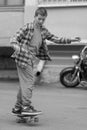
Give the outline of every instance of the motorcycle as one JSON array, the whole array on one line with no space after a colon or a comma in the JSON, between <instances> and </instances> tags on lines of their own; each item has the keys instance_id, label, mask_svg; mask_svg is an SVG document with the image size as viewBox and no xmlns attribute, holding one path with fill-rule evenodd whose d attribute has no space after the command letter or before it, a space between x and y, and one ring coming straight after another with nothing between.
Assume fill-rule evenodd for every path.
<instances>
[{"instance_id":1,"label":"motorcycle","mask_svg":"<svg viewBox=\"0 0 87 130\"><path fill-rule=\"evenodd\" d=\"M72 58L74 61L74 66L64 68L60 73L60 80L61 84L68 88L74 88L79 85L82 81L85 82L83 81L87 82L87 46L84 46L82 50L79 55L73 55Z\"/></svg>"}]
</instances>

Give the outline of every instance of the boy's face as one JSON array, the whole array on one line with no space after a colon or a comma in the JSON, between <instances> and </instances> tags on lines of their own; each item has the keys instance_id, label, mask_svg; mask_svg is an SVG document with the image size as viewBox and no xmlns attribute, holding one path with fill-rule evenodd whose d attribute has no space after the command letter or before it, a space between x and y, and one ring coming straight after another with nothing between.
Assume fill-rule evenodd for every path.
<instances>
[{"instance_id":1,"label":"boy's face","mask_svg":"<svg viewBox=\"0 0 87 130\"><path fill-rule=\"evenodd\" d=\"M35 23L37 25L42 26L44 24L46 17L47 16L41 16L39 13L39 15L34 17Z\"/></svg>"}]
</instances>

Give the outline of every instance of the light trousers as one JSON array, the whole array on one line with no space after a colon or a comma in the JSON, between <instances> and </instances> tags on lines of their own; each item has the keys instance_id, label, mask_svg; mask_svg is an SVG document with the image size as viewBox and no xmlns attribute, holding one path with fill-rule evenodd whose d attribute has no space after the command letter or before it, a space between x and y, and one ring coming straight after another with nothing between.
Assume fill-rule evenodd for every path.
<instances>
[{"instance_id":1,"label":"light trousers","mask_svg":"<svg viewBox=\"0 0 87 130\"><path fill-rule=\"evenodd\" d=\"M19 78L19 83L20 83L18 92L17 97L16 106L15 104L16 107L27 106L31 104L32 93L34 86L34 78L33 65L28 64L26 68L22 68L17 65L17 69Z\"/></svg>"}]
</instances>

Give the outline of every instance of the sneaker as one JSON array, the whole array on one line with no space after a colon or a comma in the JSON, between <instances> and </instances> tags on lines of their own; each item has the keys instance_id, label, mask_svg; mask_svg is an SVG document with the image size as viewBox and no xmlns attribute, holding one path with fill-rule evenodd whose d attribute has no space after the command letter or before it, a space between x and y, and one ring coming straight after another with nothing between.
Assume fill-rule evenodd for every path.
<instances>
[{"instance_id":1,"label":"sneaker","mask_svg":"<svg viewBox=\"0 0 87 130\"><path fill-rule=\"evenodd\" d=\"M30 115L36 114L34 115L39 114L41 113L41 111L37 111L36 108L35 110L33 106L24 106L21 112L21 114L30 114L28 115L32 114Z\"/></svg>"},{"instance_id":2,"label":"sneaker","mask_svg":"<svg viewBox=\"0 0 87 130\"><path fill-rule=\"evenodd\" d=\"M12 109L12 113L17 114L21 114L21 108L15 108L17 107L13 108Z\"/></svg>"}]
</instances>

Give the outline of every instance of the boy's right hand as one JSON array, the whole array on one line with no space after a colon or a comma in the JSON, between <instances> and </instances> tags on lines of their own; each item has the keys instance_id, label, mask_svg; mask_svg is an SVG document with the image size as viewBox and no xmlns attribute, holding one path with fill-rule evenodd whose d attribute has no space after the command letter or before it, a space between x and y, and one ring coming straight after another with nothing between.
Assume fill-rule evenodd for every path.
<instances>
[{"instance_id":1,"label":"boy's right hand","mask_svg":"<svg viewBox=\"0 0 87 130\"><path fill-rule=\"evenodd\" d=\"M12 44L13 49L18 53L20 52L20 47L18 45L14 44Z\"/></svg>"}]
</instances>

